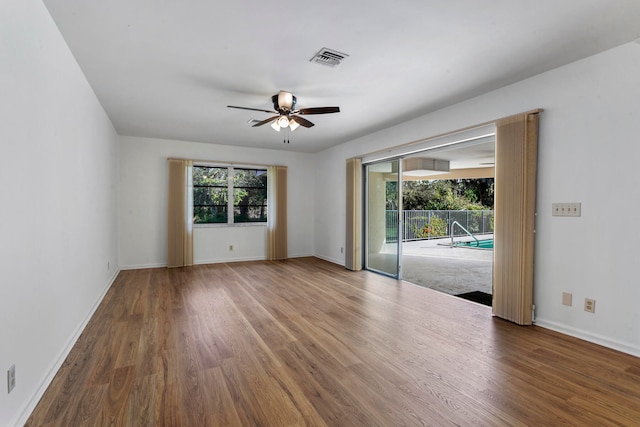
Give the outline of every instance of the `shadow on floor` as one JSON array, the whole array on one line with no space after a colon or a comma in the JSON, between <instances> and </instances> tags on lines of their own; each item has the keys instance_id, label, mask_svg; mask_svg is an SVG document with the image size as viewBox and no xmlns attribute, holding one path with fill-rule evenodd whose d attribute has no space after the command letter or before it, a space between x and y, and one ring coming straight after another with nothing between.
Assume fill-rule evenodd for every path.
<instances>
[{"instance_id":1,"label":"shadow on floor","mask_svg":"<svg viewBox=\"0 0 640 427\"><path fill-rule=\"evenodd\" d=\"M488 294L480 291L473 291L467 293L455 295L457 297L461 298L491 307L492 305L492 294Z\"/></svg>"}]
</instances>

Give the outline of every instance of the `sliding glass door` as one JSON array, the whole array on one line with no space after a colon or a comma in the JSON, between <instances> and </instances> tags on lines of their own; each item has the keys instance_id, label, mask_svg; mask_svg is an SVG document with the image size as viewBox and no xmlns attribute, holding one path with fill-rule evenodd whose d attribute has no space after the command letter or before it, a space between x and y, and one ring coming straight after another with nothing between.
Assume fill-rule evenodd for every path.
<instances>
[{"instance_id":1,"label":"sliding glass door","mask_svg":"<svg viewBox=\"0 0 640 427\"><path fill-rule=\"evenodd\" d=\"M398 159L365 165L365 178L366 182L365 195L366 199L365 230L366 249L365 254L365 265L367 269L395 277L400 278L400 270L399 265L401 246L401 226L400 222L401 198L401 186L399 181L400 173L399 169L400 164Z\"/></svg>"}]
</instances>

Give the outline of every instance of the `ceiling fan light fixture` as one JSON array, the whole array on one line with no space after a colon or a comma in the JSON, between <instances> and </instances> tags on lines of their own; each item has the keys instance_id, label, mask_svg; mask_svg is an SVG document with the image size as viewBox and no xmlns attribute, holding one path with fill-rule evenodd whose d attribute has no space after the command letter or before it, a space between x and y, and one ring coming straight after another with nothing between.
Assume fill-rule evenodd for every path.
<instances>
[{"instance_id":1,"label":"ceiling fan light fixture","mask_svg":"<svg viewBox=\"0 0 640 427\"><path fill-rule=\"evenodd\" d=\"M278 132L280 131L280 127L277 122L278 121L274 121L270 126L276 131Z\"/></svg>"},{"instance_id":2,"label":"ceiling fan light fixture","mask_svg":"<svg viewBox=\"0 0 640 427\"><path fill-rule=\"evenodd\" d=\"M281 115L276 121L279 127L284 128L286 128L289 124L289 120L287 116Z\"/></svg>"},{"instance_id":3,"label":"ceiling fan light fixture","mask_svg":"<svg viewBox=\"0 0 640 427\"><path fill-rule=\"evenodd\" d=\"M292 119L290 119L288 123L291 130L292 131L296 130L300 125L295 121Z\"/></svg>"}]
</instances>

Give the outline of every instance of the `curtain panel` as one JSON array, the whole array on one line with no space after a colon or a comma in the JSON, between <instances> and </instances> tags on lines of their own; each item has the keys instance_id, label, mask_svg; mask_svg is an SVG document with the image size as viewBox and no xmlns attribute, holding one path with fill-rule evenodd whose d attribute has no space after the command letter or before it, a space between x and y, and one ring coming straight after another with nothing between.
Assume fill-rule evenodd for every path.
<instances>
[{"instance_id":1,"label":"curtain panel","mask_svg":"<svg viewBox=\"0 0 640 427\"><path fill-rule=\"evenodd\" d=\"M282 260L288 258L287 233L287 166L269 166L267 169L268 201L267 234L267 260Z\"/></svg>"},{"instance_id":2,"label":"curtain panel","mask_svg":"<svg viewBox=\"0 0 640 427\"><path fill-rule=\"evenodd\" d=\"M168 159L168 206L167 251L167 268L190 266L193 265L193 193L192 176L193 162L189 160L175 159Z\"/></svg>"},{"instance_id":3,"label":"curtain panel","mask_svg":"<svg viewBox=\"0 0 640 427\"><path fill-rule=\"evenodd\" d=\"M498 120L496 126L495 206L493 293L493 314L497 316L521 325L531 325L533 320L533 275L536 197L537 156L539 111L526 113Z\"/></svg>"},{"instance_id":4,"label":"curtain panel","mask_svg":"<svg viewBox=\"0 0 640 427\"><path fill-rule=\"evenodd\" d=\"M362 214L362 166L361 159L357 158L351 158L346 160L346 227L345 250L345 268L350 270L357 271L362 269L362 226L361 222Z\"/></svg>"}]
</instances>

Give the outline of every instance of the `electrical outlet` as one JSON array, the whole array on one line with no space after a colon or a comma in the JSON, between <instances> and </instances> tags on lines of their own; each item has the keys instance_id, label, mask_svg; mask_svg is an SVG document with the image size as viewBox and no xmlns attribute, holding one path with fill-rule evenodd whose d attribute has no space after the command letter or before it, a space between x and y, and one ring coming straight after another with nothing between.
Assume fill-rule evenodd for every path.
<instances>
[{"instance_id":1,"label":"electrical outlet","mask_svg":"<svg viewBox=\"0 0 640 427\"><path fill-rule=\"evenodd\" d=\"M341 254L345 252L344 251L343 247L340 248Z\"/></svg>"},{"instance_id":2,"label":"electrical outlet","mask_svg":"<svg viewBox=\"0 0 640 427\"><path fill-rule=\"evenodd\" d=\"M7 383L8 393L10 393L15 387L16 382L15 369L15 365L12 365L7 372Z\"/></svg>"},{"instance_id":3,"label":"electrical outlet","mask_svg":"<svg viewBox=\"0 0 640 427\"><path fill-rule=\"evenodd\" d=\"M571 293L563 292L562 295L562 304L566 306L572 306L572 295Z\"/></svg>"},{"instance_id":4,"label":"electrical outlet","mask_svg":"<svg viewBox=\"0 0 640 427\"><path fill-rule=\"evenodd\" d=\"M584 307L584 309L586 312L595 313L595 305L596 301L593 299L585 298Z\"/></svg>"},{"instance_id":5,"label":"electrical outlet","mask_svg":"<svg viewBox=\"0 0 640 427\"><path fill-rule=\"evenodd\" d=\"M233 245L229 245L229 251L233 251Z\"/></svg>"}]
</instances>

